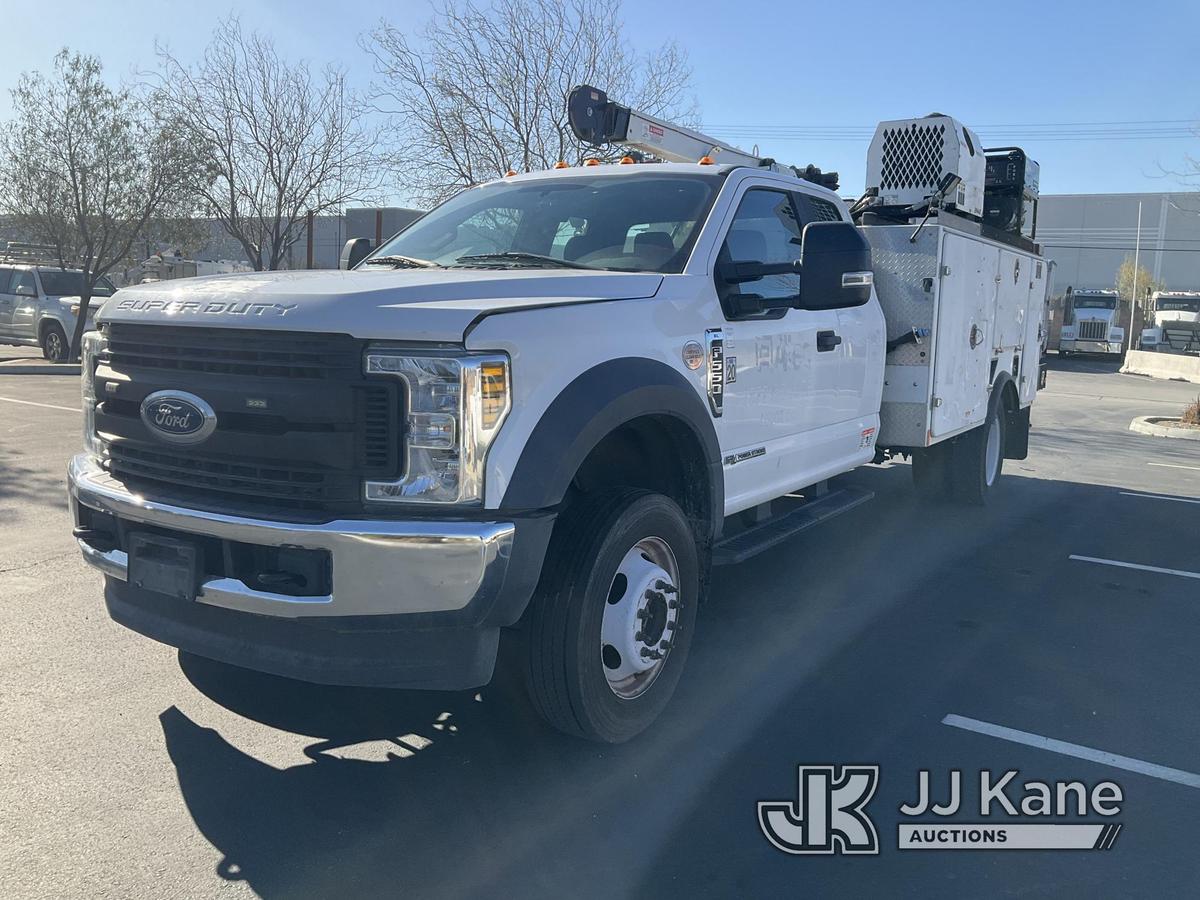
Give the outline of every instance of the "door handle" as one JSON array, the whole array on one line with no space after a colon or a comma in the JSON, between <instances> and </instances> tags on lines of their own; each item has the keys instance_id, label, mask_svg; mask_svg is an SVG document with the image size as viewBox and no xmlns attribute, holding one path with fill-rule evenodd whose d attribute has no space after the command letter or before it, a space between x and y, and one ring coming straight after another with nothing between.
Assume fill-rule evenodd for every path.
<instances>
[{"instance_id":1,"label":"door handle","mask_svg":"<svg viewBox=\"0 0 1200 900\"><path fill-rule=\"evenodd\" d=\"M832 351L842 342L842 338L833 331L818 331L816 336L817 352L823 352Z\"/></svg>"}]
</instances>

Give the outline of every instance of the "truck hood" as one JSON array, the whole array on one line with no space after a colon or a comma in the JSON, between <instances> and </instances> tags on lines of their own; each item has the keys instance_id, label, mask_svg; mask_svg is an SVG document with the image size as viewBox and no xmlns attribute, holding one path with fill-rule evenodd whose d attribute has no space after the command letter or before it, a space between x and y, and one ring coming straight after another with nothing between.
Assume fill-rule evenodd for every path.
<instances>
[{"instance_id":1,"label":"truck hood","mask_svg":"<svg viewBox=\"0 0 1200 900\"><path fill-rule=\"evenodd\" d=\"M1165 310L1154 313L1154 321L1157 326L1161 327L1165 325L1178 324L1191 324L1200 322L1200 313L1193 312L1182 310Z\"/></svg>"},{"instance_id":2,"label":"truck hood","mask_svg":"<svg viewBox=\"0 0 1200 900\"><path fill-rule=\"evenodd\" d=\"M226 274L150 283L123 288L106 302L98 319L99 323L126 322L349 334L358 338L417 341L461 342L472 323L483 316L534 307L596 301L654 297L662 282L662 275L575 270L382 269L350 271L326 270Z\"/></svg>"}]
</instances>

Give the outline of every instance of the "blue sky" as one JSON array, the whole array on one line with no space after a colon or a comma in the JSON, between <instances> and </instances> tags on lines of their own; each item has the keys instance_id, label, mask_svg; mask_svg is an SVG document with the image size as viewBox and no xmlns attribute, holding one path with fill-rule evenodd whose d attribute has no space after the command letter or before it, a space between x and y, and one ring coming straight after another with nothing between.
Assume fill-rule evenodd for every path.
<instances>
[{"instance_id":1,"label":"blue sky","mask_svg":"<svg viewBox=\"0 0 1200 900\"><path fill-rule=\"evenodd\" d=\"M985 144L1010 143L1012 133L1041 165L1044 194L1176 190L1179 182L1161 171L1181 168L1188 153L1200 158L1200 137L1167 138L1160 129L1181 129L1200 118L1200 75L1188 46L1200 31L1200 3L1148 0L1135 4L1083 2L927 2L769 3L762 0L662 2L627 3L621 13L629 40L646 52L673 38L688 50L695 70L695 92L705 125L736 130L747 150L757 140L760 151L791 163L812 163L842 172L843 194L860 191L870 128L880 119L914 117L935 110L953 115L979 131ZM39 4L10 0L4 15L4 52L0 54L0 119L9 111L8 89L22 70L44 68L62 45L99 55L114 78L151 65L156 38L185 58L200 52L216 19L233 9L248 26L267 31L288 56L343 63L360 84L370 79L369 66L355 40L384 14L396 26L416 25L429 14L429 3L394 0L385 5L269 0L213 6L127 0L120 5L72 0ZM1080 139L1078 128L1067 128L1070 140L1031 139L1028 135L1064 132L1062 125L1152 122L1161 124L1101 126L1155 132L1138 140ZM765 125L810 129L804 137L758 137ZM838 139L813 140L817 128Z\"/></svg>"}]
</instances>

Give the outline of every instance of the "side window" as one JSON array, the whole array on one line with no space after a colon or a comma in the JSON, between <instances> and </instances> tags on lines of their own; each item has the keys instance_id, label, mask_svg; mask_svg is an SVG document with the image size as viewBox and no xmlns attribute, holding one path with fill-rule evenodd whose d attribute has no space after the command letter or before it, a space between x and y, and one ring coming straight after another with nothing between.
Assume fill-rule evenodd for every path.
<instances>
[{"instance_id":1,"label":"side window","mask_svg":"<svg viewBox=\"0 0 1200 900\"><path fill-rule=\"evenodd\" d=\"M782 191L752 187L742 198L719 256L719 261L776 263L793 262L801 257L801 227L790 194ZM766 276L756 281L730 285L718 279L718 293L723 301L730 297L750 295L766 299L777 299L795 295L799 289L799 276L792 274Z\"/></svg>"},{"instance_id":2,"label":"side window","mask_svg":"<svg viewBox=\"0 0 1200 900\"><path fill-rule=\"evenodd\" d=\"M13 279L10 292L14 294L19 293L30 296L37 296L36 284L32 270L25 270L17 270Z\"/></svg>"},{"instance_id":3,"label":"side window","mask_svg":"<svg viewBox=\"0 0 1200 900\"><path fill-rule=\"evenodd\" d=\"M842 221L842 215L838 207L828 200L801 192L795 192L794 196L800 215L801 220L805 225L811 222L832 221Z\"/></svg>"}]
</instances>

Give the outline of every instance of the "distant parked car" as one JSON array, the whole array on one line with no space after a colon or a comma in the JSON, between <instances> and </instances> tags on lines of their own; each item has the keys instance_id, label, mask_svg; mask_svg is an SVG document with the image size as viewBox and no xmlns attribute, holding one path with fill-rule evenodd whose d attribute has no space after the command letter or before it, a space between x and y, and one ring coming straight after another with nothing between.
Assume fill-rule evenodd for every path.
<instances>
[{"instance_id":1,"label":"distant parked car","mask_svg":"<svg viewBox=\"0 0 1200 900\"><path fill-rule=\"evenodd\" d=\"M57 363L66 361L69 355L70 337L73 333L81 306L80 298L83 282L83 272L77 269L66 269L55 266L6 261L0 256L0 344L40 346L46 360ZM101 278L94 291L88 312L86 330L94 329L94 316L104 300L117 290L107 278Z\"/></svg>"}]
</instances>

